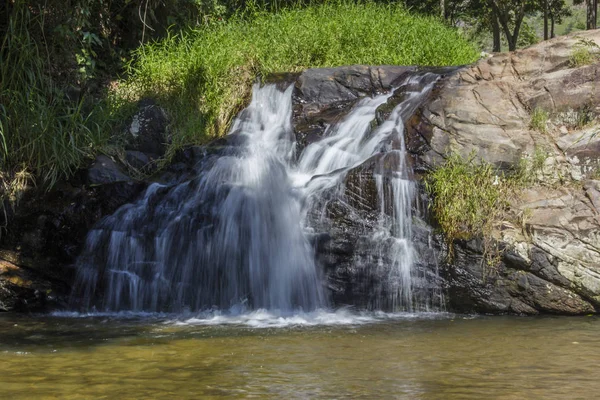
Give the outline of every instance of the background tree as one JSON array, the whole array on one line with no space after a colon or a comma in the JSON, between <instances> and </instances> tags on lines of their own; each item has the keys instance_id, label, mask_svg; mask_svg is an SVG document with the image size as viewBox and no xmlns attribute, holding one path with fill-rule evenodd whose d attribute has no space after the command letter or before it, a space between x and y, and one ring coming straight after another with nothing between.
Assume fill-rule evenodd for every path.
<instances>
[{"instance_id":1,"label":"background tree","mask_svg":"<svg viewBox=\"0 0 600 400\"><path fill-rule=\"evenodd\" d=\"M539 11L542 11L544 30L544 40L555 37L555 23L561 23L563 18L572 15L570 7L567 5L566 0L539 0Z\"/></svg>"},{"instance_id":2,"label":"background tree","mask_svg":"<svg viewBox=\"0 0 600 400\"><path fill-rule=\"evenodd\" d=\"M465 7L463 15L467 20L473 21L476 32L488 31L492 33L492 38L493 42L492 49L493 52L501 52L501 28L496 13L492 7L489 0L468 0L467 2L463 3Z\"/></svg>"},{"instance_id":3,"label":"background tree","mask_svg":"<svg viewBox=\"0 0 600 400\"><path fill-rule=\"evenodd\" d=\"M506 37L510 51L516 50L519 36L525 15L528 12L536 11L539 7L539 2L532 0L489 0L489 4L491 8L496 15L499 23Z\"/></svg>"},{"instance_id":4,"label":"background tree","mask_svg":"<svg viewBox=\"0 0 600 400\"><path fill-rule=\"evenodd\" d=\"M562 23L563 19L572 15L572 11L568 4L567 4L565 0L549 0L548 16L550 20L550 38L555 38L555 25Z\"/></svg>"},{"instance_id":5,"label":"background tree","mask_svg":"<svg viewBox=\"0 0 600 400\"><path fill-rule=\"evenodd\" d=\"M597 18L598 0L575 0L572 2L576 5L583 4L585 1L587 10L586 15L587 16L586 21L586 29L590 30L591 29L596 29L597 25Z\"/></svg>"}]
</instances>

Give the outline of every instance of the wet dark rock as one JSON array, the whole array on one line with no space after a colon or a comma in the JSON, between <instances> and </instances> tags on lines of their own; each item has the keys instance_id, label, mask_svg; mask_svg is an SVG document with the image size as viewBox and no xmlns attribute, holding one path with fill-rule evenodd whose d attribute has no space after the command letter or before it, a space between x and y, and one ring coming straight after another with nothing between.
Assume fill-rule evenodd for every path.
<instances>
[{"instance_id":1,"label":"wet dark rock","mask_svg":"<svg viewBox=\"0 0 600 400\"><path fill-rule=\"evenodd\" d=\"M383 187L390 187L390 179L398 176L401 153L393 151L375 155L360 165L348 171L341 185L334 188L311 207L310 224L317 233L312 238L318 264L323 271L333 303L337 305L351 305L358 308L375 309L389 309L393 305L381 300L390 298L389 288L386 283L392 268L392 260L388 259L388 252L384 251L380 254L373 250L379 246L383 250L390 246L384 242L395 239L389 238L381 240L373 237L383 212L389 217L394 213L392 205L389 201L389 193L384 193L386 200L382 210L375 175L381 176ZM428 296L442 283L437 275L436 250L430 247L433 230L418 217L422 214L415 208L415 217L413 223L413 242L418 251L419 257L415 266L419 271L415 276L431 275L428 281L424 280L416 282L414 289L416 298Z\"/></svg>"},{"instance_id":2,"label":"wet dark rock","mask_svg":"<svg viewBox=\"0 0 600 400\"><path fill-rule=\"evenodd\" d=\"M101 218L112 213L120 206L134 200L143 189L145 184L129 180L91 187L81 186L73 186L67 182L61 183L50 192L32 190L26 194L19 204L0 243L0 261L5 263L6 273L0 273L0 291L4 290L4 299L0 293L0 302L5 303L5 309L13 309L34 311L46 307L56 307L64 304L74 277L73 264L80 251L88 231Z\"/></svg>"},{"instance_id":3,"label":"wet dark rock","mask_svg":"<svg viewBox=\"0 0 600 400\"><path fill-rule=\"evenodd\" d=\"M168 130L169 120L166 112L151 99L143 99L138 104L139 111L133 117L128 127L128 131L129 137L126 149L137 151L147 154L152 159L156 159L162 157L165 153L168 140Z\"/></svg>"},{"instance_id":4,"label":"wet dark rock","mask_svg":"<svg viewBox=\"0 0 600 400\"><path fill-rule=\"evenodd\" d=\"M125 151L125 159L128 164L132 167L138 170L148 173L155 169L155 165L150 157L144 153L137 151L131 150Z\"/></svg>"},{"instance_id":5,"label":"wet dark rock","mask_svg":"<svg viewBox=\"0 0 600 400\"><path fill-rule=\"evenodd\" d=\"M87 171L87 183L91 185L97 185L108 184L118 182L127 182L132 180L129 176L125 174L120 166L108 156L102 155L98 155L92 165Z\"/></svg>"},{"instance_id":6,"label":"wet dark rock","mask_svg":"<svg viewBox=\"0 0 600 400\"><path fill-rule=\"evenodd\" d=\"M296 97L300 102L318 104L323 106L335 103L350 101L366 96L373 96L388 91L405 76L416 69L415 67L387 66L372 67L361 65L347 67L312 69L307 70L300 75L296 82Z\"/></svg>"},{"instance_id":7,"label":"wet dark rock","mask_svg":"<svg viewBox=\"0 0 600 400\"><path fill-rule=\"evenodd\" d=\"M46 311L64 305L63 299L68 290L67 285L54 283L44 279L40 279L39 275L4 260L0 260L0 312L13 311L29 312L34 311Z\"/></svg>"},{"instance_id":8,"label":"wet dark rock","mask_svg":"<svg viewBox=\"0 0 600 400\"><path fill-rule=\"evenodd\" d=\"M306 70L297 78L294 93L294 112L293 121L299 152L307 145L320 139L327 128L345 116L361 97L372 96L388 92L401 83L406 76L417 69L413 67L387 66L372 67L359 65L346 67L315 69Z\"/></svg>"}]
</instances>

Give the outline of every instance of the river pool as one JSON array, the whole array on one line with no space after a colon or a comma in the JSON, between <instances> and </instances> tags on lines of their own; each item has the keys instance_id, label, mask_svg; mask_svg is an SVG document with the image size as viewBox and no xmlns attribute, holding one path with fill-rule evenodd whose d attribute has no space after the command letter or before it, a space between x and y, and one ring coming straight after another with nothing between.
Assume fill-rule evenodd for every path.
<instances>
[{"instance_id":1,"label":"river pool","mask_svg":"<svg viewBox=\"0 0 600 400\"><path fill-rule=\"evenodd\" d=\"M0 398L5 399L128 399L273 398L528 399L590 399L600 397L600 317L478 317L446 314L357 314L341 311L299 316L279 317L259 312L238 317L204 316L200 318L176 318L165 315L107 315L85 316L62 314L47 316L0 315Z\"/></svg>"}]
</instances>

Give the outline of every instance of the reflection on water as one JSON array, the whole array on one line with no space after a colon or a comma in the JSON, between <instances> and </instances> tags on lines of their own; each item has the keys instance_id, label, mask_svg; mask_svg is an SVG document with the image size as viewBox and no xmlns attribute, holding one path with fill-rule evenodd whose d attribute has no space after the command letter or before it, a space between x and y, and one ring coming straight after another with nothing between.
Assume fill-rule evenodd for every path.
<instances>
[{"instance_id":1,"label":"reflection on water","mask_svg":"<svg viewBox=\"0 0 600 400\"><path fill-rule=\"evenodd\" d=\"M596 317L565 318L467 317L447 315L418 317L414 315L364 315L318 313L277 325L272 322L286 317L261 314L231 318L215 315L174 321L167 316L148 316L133 318L102 316L79 318L0 315L0 391L2 398L86 399L91 398L121 399L230 398L340 398L473 399L491 398L512 399L594 399L600 392L598 369L600 349L600 319ZM249 321L268 321L255 329Z\"/></svg>"}]
</instances>

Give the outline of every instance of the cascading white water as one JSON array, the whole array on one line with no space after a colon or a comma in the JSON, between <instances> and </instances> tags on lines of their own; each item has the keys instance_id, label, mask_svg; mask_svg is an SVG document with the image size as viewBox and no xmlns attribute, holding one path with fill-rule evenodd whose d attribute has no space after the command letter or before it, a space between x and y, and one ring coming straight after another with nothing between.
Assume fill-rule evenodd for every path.
<instances>
[{"instance_id":1,"label":"cascading white water","mask_svg":"<svg viewBox=\"0 0 600 400\"><path fill-rule=\"evenodd\" d=\"M424 279L414 267L416 255L412 239L412 212L416 189L411 169L406 159L407 154L404 136L404 120L412 115L433 86L438 75L426 74L409 77L402 85L404 99L381 125L372 131L371 126L378 108L388 100L391 94L363 99L348 117L329 130L326 138L308 146L301 155L298 169L303 177L314 180L308 184L309 195L318 196L320 191L338 183L347 169L359 165L380 151L385 151L386 155L379 160L380 165L393 159L396 169L383 174L385 167L376 168L374 175L379 203L379 215L373 231L365 232L369 239L366 245L371 248L366 254L355 255L354 263L358 265L377 266L377 271L370 271L369 275L376 276L377 282L373 284L374 293L369 306L373 309L386 309L410 311L429 311L435 308L433 299L438 293L417 294L412 292L415 280ZM383 149L395 141L400 144L396 150ZM323 174L322 179L313 179L316 174ZM339 174L327 175L337 170Z\"/></svg>"},{"instance_id":2,"label":"cascading white water","mask_svg":"<svg viewBox=\"0 0 600 400\"><path fill-rule=\"evenodd\" d=\"M382 150L382 145L400 137L402 147L396 150L402 160L392 177L375 176L381 202L380 219L371 239L378 244L372 251L379 263L393 262L385 291L394 305L412 311L412 266L415 255L411 242L411 209L414 197L414 185L410 179L410 170L404 159L403 120L419 103L419 99L431 89L433 78L428 85L417 85L384 123L376 129L371 128L378 107L387 101L391 93L361 100L346 118L326 131L325 138L308 146L295 162L295 138L291 124L292 102L292 86L282 93L273 85L255 86L251 103L234 122L230 134L239 139L225 153L198 165L196 178L171 186L152 184L138 202L124 206L101 222L89 233L84 251L79 260L75 298L83 298L82 308L98 307L104 310L171 311L242 308L279 310L283 312L308 311L328 305L316 264L314 251L306 236L306 210L322 192L340 184L349 169L360 164ZM423 77L415 76L404 84L409 88ZM385 211L391 207L392 215Z\"/></svg>"}]
</instances>

